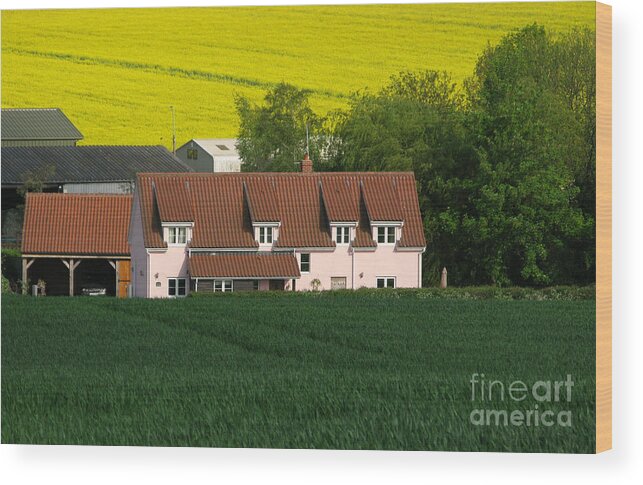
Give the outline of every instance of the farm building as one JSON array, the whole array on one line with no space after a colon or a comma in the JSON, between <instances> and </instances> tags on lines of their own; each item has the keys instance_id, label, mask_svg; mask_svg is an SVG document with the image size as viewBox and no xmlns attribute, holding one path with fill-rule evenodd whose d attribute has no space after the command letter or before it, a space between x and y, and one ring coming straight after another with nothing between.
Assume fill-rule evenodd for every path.
<instances>
[{"instance_id":1,"label":"farm building","mask_svg":"<svg viewBox=\"0 0 643 485\"><path fill-rule=\"evenodd\" d=\"M176 156L196 172L203 172L207 173L218 172L240 172L241 168L241 160L236 147L237 139L192 139L180 147L176 151Z\"/></svg>"},{"instance_id":2,"label":"farm building","mask_svg":"<svg viewBox=\"0 0 643 485\"><path fill-rule=\"evenodd\" d=\"M181 297L193 291L352 289L363 287L421 287L421 270L425 241L413 173L313 173L311 160L306 159L302 164L302 173L144 174L139 174L133 201L129 237L132 260L133 295L143 297Z\"/></svg>"},{"instance_id":3,"label":"farm building","mask_svg":"<svg viewBox=\"0 0 643 485\"><path fill-rule=\"evenodd\" d=\"M22 212L19 208L24 202L18 191L29 179L42 183L42 192L83 193L131 193L137 172L187 172L191 170L162 146L33 146L29 147L2 147L1 161L2 205L2 235L4 243L19 240L22 227Z\"/></svg>"},{"instance_id":4,"label":"farm building","mask_svg":"<svg viewBox=\"0 0 643 485\"><path fill-rule=\"evenodd\" d=\"M22 281L34 286L42 280L47 295L61 295L102 294L126 297L130 280L130 254L128 244L128 229L131 212L132 195L94 194L28 194L26 198L24 229L22 244Z\"/></svg>"},{"instance_id":5,"label":"farm building","mask_svg":"<svg viewBox=\"0 0 643 485\"><path fill-rule=\"evenodd\" d=\"M83 136L61 110L57 108L50 109L1 109L1 141L2 147L17 146L75 146L78 141L82 140Z\"/></svg>"}]
</instances>

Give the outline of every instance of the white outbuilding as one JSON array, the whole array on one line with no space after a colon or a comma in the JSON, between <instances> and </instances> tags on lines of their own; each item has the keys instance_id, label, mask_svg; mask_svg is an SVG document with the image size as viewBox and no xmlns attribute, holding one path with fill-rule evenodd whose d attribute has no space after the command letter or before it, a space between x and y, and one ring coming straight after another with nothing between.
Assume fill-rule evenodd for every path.
<instances>
[{"instance_id":1,"label":"white outbuilding","mask_svg":"<svg viewBox=\"0 0 643 485\"><path fill-rule=\"evenodd\" d=\"M208 173L217 172L241 172L241 160L236 147L237 139L231 139L217 138L215 139L192 139L177 149L176 156L187 165L197 172L204 172Z\"/></svg>"}]
</instances>

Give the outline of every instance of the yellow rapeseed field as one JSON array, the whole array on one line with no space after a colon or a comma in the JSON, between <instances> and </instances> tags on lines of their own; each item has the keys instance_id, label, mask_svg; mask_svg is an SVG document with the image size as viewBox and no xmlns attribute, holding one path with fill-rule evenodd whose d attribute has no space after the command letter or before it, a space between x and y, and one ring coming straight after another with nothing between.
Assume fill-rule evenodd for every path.
<instances>
[{"instance_id":1,"label":"yellow rapeseed field","mask_svg":"<svg viewBox=\"0 0 643 485\"><path fill-rule=\"evenodd\" d=\"M449 71L459 81L471 73L478 55L488 43L495 43L508 32L536 21L555 33L568 31L575 26L594 28L595 12L593 2L561 3L460 4L214 8L133 9L24 11L2 11L2 107L61 107L85 135L85 144L161 144L171 147L171 105L176 107L178 143L200 137L235 137L238 123L234 105L234 93L259 100L267 88L282 80L311 90L313 107L321 114L346 105L349 93L363 89L378 90L391 75L402 70L433 69Z\"/></svg>"}]
</instances>

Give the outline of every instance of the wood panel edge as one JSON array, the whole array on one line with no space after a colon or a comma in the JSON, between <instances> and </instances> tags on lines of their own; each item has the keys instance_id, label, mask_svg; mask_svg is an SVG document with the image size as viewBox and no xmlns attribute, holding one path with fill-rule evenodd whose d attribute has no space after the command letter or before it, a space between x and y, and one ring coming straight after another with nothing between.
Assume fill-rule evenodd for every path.
<instances>
[{"instance_id":1,"label":"wood panel edge","mask_svg":"<svg viewBox=\"0 0 643 485\"><path fill-rule=\"evenodd\" d=\"M612 241L611 237L612 219L612 8L608 5L596 2L596 194L596 446L596 454L612 448L612 263Z\"/></svg>"}]
</instances>

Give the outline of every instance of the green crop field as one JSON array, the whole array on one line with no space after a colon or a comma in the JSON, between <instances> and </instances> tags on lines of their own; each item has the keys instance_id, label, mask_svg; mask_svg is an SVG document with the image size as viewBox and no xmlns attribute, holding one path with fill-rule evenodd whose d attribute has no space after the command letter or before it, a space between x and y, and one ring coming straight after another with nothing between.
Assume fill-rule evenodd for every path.
<instances>
[{"instance_id":1,"label":"green crop field","mask_svg":"<svg viewBox=\"0 0 643 485\"><path fill-rule=\"evenodd\" d=\"M550 452L592 452L594 448L595 368L595 301L478 301L427 298L427 294L384 292L370 293L304 294L238 294L162 301L97 298L36 298L2 295L2 443L24 443L364 449L475 450ZM569 427L475 425L469 421L473 408L534 409L534 400L509 401L471 402L471 374L484 374L488 380L514 381L563 380L569 373L574 381L572 401L540 404L540 411L567 409L573 417Z\"/></svg>"},{"instance_id":2,"label":"green crop field","mask_svg":"<svg viewBox=\"0 0 643 485\"><path fill-rule=\"evenodd\" d=\"M321 114L346 105L349 94L362 89L378 90L391 75L403 70L433 69L450 71L458 81L471 74L477 58L488 43L494 43L511 31L537 21L555 34L576 27L595 27L594 2L558 3L454 4L237 8L217 8L2 11L2 107L61 107L83 132L86 144L171 144L170 104L176 107L178 144L193 138L236 136L238 123L233 100L235 92L258 102L267 88L282 80L311 90L313 108Z\"/></svg>"}]
</instances>

